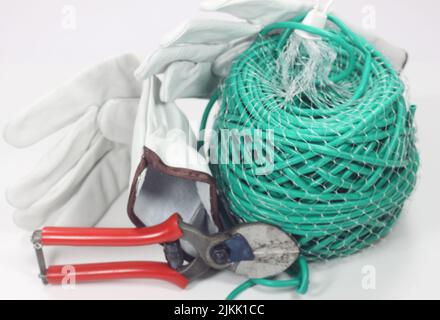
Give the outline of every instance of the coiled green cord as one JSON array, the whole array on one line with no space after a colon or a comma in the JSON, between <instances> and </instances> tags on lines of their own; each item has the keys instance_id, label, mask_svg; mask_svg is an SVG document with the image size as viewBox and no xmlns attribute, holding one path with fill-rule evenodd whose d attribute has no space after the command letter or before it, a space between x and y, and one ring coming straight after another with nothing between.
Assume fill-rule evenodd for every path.
<instances>
[{"instance_id":1,"label":"coiled green cord","mask_svg":"<svg viewBox=\"0 0 440 320\"><path fill-rule=\"evenodd\" d=\"M405 86L387 59L364 39L352 32L336 17L328 16L334 28L323 30L301 24L304 14L290 21L272 24L266 27L257 41L235 61L222 88L212 96L202 121L201 132L205 130L208 117L216 101L220 100L220 110L214 125L214 132L241 130L273 132L273 142L266 135L263 142L274 146L273 169L268 175L257 174L263 165L257 162L236 164L232 161L211 165L221 197L228 213L246 222L263 222L278 226L297 239L304 257L309 261L324 260L350 255L370 246L387 235L402 211L405 202L415 188L419 157L415 144L414 106L408 107L404 96ZM301 95L290 101L283 99L273 86L279 76L276 62L295 28L318 35L337 52L337 59L333 66L330 80L347 91L349 95L342 95L330 87L321 87L316 96ZM257 284L276 286L278 282L267 280L249 280L229 296L234 297L243 290ZM242 143L237 151L234 146L228 146L230 154L246 155L247 150ZM220 160L225 148L218 148ZM293 279L291 285L296 286L297 282ZM272 33L283 28L282 33Z\"/></svg>"}]
</instances>

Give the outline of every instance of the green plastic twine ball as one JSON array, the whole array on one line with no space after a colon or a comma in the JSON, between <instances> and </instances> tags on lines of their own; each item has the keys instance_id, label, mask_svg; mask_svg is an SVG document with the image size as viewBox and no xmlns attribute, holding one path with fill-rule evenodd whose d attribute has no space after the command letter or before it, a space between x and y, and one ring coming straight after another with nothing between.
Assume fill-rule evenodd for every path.
<instances>
[{"instance_id":1,"label":"green plastic twine ball","mask_svg":"<svg viewBox=\"0 0 440 320\"><path fill-rule=\"evenodd\" d=\"M211 144L211 156L215 152L218 163L212 164L212 171L217 180L220 196L226 212L245 222L263 222L278 226L297 239L303 255L309 261L330 259L350 255L370 246L388 234L401 213L405 202L415 187L419 158L415 143L414 106L409 106L405 99L405 85L387 59L364 39L355 34L334 16L329 17L330 27L324 30L303 26L301 22L304 16L299 16L291 21L273 24L265 28L251 47L236 59L227 78L219 91L213 97L207 110L208 115L217 99L221 107L213 127L217 137L215 143L222 146L214 150ZM337 55L331 66L330 78L333 84L315 82L315 93L303 92L288 100L280 84L280 57L293 33L297 28L320 36L320 40L332 48ZM273 152L263 150L258 156L252 151L251 156L261 161L245 161L249 153L246 144L225 143L223 133L235 131L260 135L260 144L271 146ZM261 158L272 160L271 170L267 172L267 165ZM288 69L293 78L298 71L294 68ZM242 143L248 138L241 136ZM308 53L299 51L302 56Z\"/></svg>"}]
</instances>

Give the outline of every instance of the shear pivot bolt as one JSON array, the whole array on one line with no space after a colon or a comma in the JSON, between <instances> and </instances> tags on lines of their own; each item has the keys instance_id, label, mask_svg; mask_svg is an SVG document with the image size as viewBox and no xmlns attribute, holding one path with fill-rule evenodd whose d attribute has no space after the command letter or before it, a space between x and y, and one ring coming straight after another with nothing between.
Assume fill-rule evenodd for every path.
<instances>
[{"instance_id":1,"label":"shear pivot bolt","mask_svg":"<svg viewBox=\"0 0 440 320\"><path fill-rule=\"evenodd\" d=\"M213 259L216 264L223 265L229 263L229 251L227 247L223 244L221 244L214 247L211 252L211 255Z\"/></svg>"}]
</instances>

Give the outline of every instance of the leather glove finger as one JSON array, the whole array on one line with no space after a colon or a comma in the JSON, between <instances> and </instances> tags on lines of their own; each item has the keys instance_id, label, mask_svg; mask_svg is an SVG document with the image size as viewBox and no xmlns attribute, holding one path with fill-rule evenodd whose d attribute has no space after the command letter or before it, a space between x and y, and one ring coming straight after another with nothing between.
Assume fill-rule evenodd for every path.
<instances>
[{"instance_id":1,"label":"leather glove finger","mask_svg":"<svg viewBox=\"0 0 440 320\"><path fill-rule=\"evenodd\" d=\"M10 144L17 147L28 147L74 122L84 115L91 106L101 106L108 100L115 98L139 98L141 87L133 75L134 70L139 66L139 60L133 55L125 55L115 59L105 62L79 75L72 81L59 88L30 106L6 127L4 134L5 140Z\"/></svg>"},{"instance_id":2,"label":"leather glove finger","mask_svg":"<svg viewBox=\"0 0 440 320\"><path fill-rule=\"evenodd\" d=\"M51 151L44 155L42 159L37 164L28 175L22 178L8 188L6 195L9 203L16 208L24 209L29 207L44 195L76 165L91 146L92 141L98 133L95 125L97 112L97 108L93 107L76 123L72 126L66 134L55 146Z\"/></svg>"},{"instance_id":3,"label":"leather glove finger","mask_svg":"<svg viewBox=\"0 0 440 320\"><path fill-rule=\"evenodd\" d=\"M214 11L226 13L260 26L265 26L274 22L288 20L302 12L306 12L312 8L314 4L310 1L300 0L273 0L269 1L265 0L206 0L201 2L201 8L206 11Z\"/></svg>"},{"instance_id":4,"label":"leather glove finger","mask_svg":"<svg viewBox=\"0 0 440 320\"><path fill-rule=\"evenodd\" d=\"M216 20L194 20L187 22L163 38L160 45L165 48L185 44L223 44L233 42L240 39L248 37L259 32L261 28L257 26L248 23L240 22Z\"/></svg>"},{"instance_id":5,"label":"leather glove finger","mask_svg":"<svg viewBox=\"0 0 440 320\"><path fill-rule=\"evenodd\" d=\"M108 101L101 109L98 116L97 122L99 130L105 138L116 143L127 145L127 146L132 144L134 124L139 106L140 97L135 99L113 99Z\"/></svg>"},{"instance_id":6,"label":"leather glove finger","mask_svg":"<svg viewBox=\"0 0 440 320\"><path fill-rule=\"evenodd\" d=\"M160 97L162 101L169 102L185 98L205 98L209 97L219 84L220 78L214 75L212 69L212 63L196 63L184 61L182 62L176 62L170 65L164 74Z\"/></svg>"},{"instance_id":7,"label":"leather glove finger","mask_svg":"<svg viewBox=\"0 0 440 320\"><path fill-rule=\"evenodd\" d=\"M121 147L113 150L103 157L93 170L82 183L81 187L65 206L48 219L47 224L57 226L67 226L84 227L95 226L104 216L117 199L121 196L128 186L130 169L129 165L130 161L130 156L129 149L125 147Z\"/></svg>"},{"instance_id":8,"label":"leather glove finger","mask_svg":"<svg viewBox=\"0 0 440 320\"><path fill-rule=\"evenodd\" d=\"M26 208L17 210L14 218L18 226L25 228L29 227L33 228L41 226L48 218L58 210L64 207L67 202L78 193L82 186L83 182L87 177L91 173L95 170L101 159L113 149L114 145L102 137L95 139L91 146L77 164L63 177L39 199ZM27 194L21 194L22 197L27 197ZM94 187L107 187L97 185Z\"/></svg>"},{"instance_id":9,"label":"leather glove finger","mask_svg":"<svg viewBox=\"0 0 440 320\"><path fill-rule=\"evenodd\" d=\"M160 74L166 71L167 67L174 62L179 61L190 61L195 63L212 62L215 60L217 56L226 50L229 46L229 44L218 44L208 45L199 44L195 45L181 45L173 47L161 48L154 53L147 59L143 63L136 71L135 75L138 79L143 80L150 78L151 76Z\"/></svg>"}]
</instances>

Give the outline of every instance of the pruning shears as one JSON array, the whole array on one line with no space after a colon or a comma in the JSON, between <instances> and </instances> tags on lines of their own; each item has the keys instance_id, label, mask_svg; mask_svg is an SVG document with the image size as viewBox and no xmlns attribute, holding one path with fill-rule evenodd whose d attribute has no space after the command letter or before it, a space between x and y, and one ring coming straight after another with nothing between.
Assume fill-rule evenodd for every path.
<instances>
[{"instance_id":1,"label":"pruning shears","mask_svg":"<svg viewBox=\"0 0 440 320\"><path fill-rule=\"evenodd\" d=\"M98 247L121 247L144 246L156 244L163 244L167 262L154 262L140 261L105 263L69 265L77 283L106 280L152 278L165 280L185 289L189 283L211 270L224 270L228 269L238 274L253 278L263 278L275 276L285 271L294 264L299 255L299 249L295 240L290 236L276 227L261 223L242 224L226 232L209 235L184 222L177 213L163 223L152 227L124 229L102 228L71 228L47 227L33 233L32 240L36 252L40 270L40 277L45 284L57 285L62 283L66 276L64 271L66 266L59 265L46 267L43 247L51 246ZM193 257L182 249L182 241L190 244L197 253Z\"/></svg>"}]
</instances>

